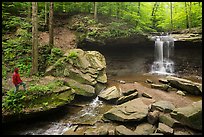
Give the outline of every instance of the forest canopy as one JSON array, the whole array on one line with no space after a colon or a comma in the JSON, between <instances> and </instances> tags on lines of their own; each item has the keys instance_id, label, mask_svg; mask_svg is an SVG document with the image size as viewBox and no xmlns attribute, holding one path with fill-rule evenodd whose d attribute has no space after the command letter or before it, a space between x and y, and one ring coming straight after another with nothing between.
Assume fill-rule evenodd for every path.
<instances>
[{"instance_id":1,"label":"forest canopy","mask_svg":"<svg viewBox=\"0 0 204 137\"><path fill-rule=\"evenodd\" d=\"M135 29L143 31L166 31L178 29L183 29L187 28L200 27L202 24L202 2L97 2L97 14L105 15L114 17L119 18L133 25ZM3 30L8 29L8 19L10 19L14 16L29 17L31 13L31 2L2 2L2 8ZM94 2L54 2L54 14L59 13L67 13L71 14L84 13L94 13ZM43 18L45 14L45 2L38 2L38 16ZM10 27L12 26L10 21ZM13 19L14 24L16 23ZM18 20L17 18L14 20Z\"/></svg>"}]
</instances>

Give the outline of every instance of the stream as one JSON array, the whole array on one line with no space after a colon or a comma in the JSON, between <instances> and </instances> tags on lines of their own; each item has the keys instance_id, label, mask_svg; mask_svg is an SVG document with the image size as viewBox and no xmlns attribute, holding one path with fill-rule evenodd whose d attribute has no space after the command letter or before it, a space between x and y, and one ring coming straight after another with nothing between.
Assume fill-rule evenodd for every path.
<instances>
[{"instance_id":1,"label":"stream","mask_svg":"<svg viewBox=\"0 0 204 137\"><path fill-rule=\"evenodd\" d=\"M81 125L82 128L79 130L79 134L83 134L87 126L93 126L98 127L93 123L100 122L103 114L115 105L108 104L102 101L97 97L90 99L79 99L71 104L64 107L63 109L56 113L53 113L48 116L44 116L30 120L17 122L12 124L4 125L3 130L3 134L8 134L15 135L13 134L28 135L59 135L66 134L66 131L76 125ZM118 81L122 80L128 83L138 82L145 86L149 86L144 82L148 79L151 79L152 81L156 81L160 78L165 77L161 75L150 74L151 66L154 60L154 46L147 46L141 45L136 47L132 46L124 47L126 46L116 47L99 47L88 47L82 50L97 50L105 56L107 64L108 88L114 85L118 86L119 82ZM202 83L202 46L198 46L196 47L192 46L187 48L181 46L175 47L173 60L175 64L175 75L192 80L196 82ZM193 101L197 101L203 98L199 96L192 96L188 95L187 98Z\"/></svg>"}]
</instances>

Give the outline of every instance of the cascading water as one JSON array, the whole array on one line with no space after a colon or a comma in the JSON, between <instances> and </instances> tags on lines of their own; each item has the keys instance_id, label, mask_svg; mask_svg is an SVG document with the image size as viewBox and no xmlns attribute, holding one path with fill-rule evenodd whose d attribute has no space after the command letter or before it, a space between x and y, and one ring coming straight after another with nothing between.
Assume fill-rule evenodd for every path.
<instances>
[{"instance_id":1,"label":"cascading water","mask_svg":"<svg viewBox=\"0 0 204 137\"><path fill-rule=\"evenodd\" d=\"M170 59L173 55L174 43L174 39L172 37L168 36L157 36L153 39L155 39L155 52L154 50L155 56L155 61L154 61L151 69L151 73L154 73L168 75L173 75L174 71L174 62Z\"/></svg>"}]
</instances>

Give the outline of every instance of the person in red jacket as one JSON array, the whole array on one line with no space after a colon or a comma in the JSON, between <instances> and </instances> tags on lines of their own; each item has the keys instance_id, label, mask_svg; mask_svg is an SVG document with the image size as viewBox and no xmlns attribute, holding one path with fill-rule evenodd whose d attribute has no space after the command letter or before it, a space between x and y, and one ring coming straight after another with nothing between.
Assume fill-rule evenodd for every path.
<instances>
[{"instance_id":1,"label":"person in red jacket","mask_svg":"<svg viewBox=\"0 0 204 137\"><path fill-rule=\"evenodd\" d=\"M26 84L22 81L18 72L18 70L20 69L16 68L15 67L14 72L12 78L14 86L15 84L15 88L14 92L15 94L18 90L20 85L23 85L24 90L26 91Z\"/></svg>"}]
</instances>

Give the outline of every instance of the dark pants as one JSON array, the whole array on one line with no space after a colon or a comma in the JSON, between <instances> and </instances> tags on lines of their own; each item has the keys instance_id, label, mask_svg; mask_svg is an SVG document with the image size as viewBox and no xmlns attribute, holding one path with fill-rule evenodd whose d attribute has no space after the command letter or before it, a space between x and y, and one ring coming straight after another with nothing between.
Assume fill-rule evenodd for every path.
<instances>
[{"instance_id":1,"label":"dark pants","mask_svg":"<svg viewBox=\"0 0 204 137\"><path fill-rule=\"evenodd\" d=\"M14 92L15 94L18 90L20 85L23 85L24 90L26 90L26 84L23 82L19 83L17 86L16 84Z\"/></svg>"}]
</instances>

